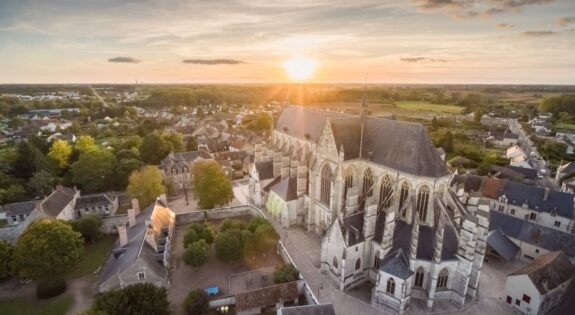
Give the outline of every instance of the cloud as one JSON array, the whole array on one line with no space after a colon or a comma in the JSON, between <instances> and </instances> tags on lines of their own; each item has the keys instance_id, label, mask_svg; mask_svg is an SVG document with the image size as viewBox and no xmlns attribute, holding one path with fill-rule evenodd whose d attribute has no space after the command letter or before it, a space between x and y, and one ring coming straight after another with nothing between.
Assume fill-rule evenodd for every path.
<instances>
[{"instance_id":1,"label":"cloud","mask_svg":"<svg viewBox=\"0 0 575 315\"><path fill-rule=\"evenodd\" d=\"M448 62L447 60L443 59L439 59L424 57L403 57L405 58L400 58L401 61L410 63L429 62Z\"/></svg>"},{"instance_id":2,"label":"cloud","mask_svg":"<svg viewBox=\"0 0 575 315\"><path fill-rule=\"evenodd\" d=\"M181 62L186 63L192 64L209 65L232 65L241 64L245 63L245 62L237 60L231 59L186 59Z\"/></svg>"},{"instance_id":3,"label":"cloud","mask_svg":"<svg viewBox=\"0 0 575 315\"><path fill-rule=\"evenodd\" d=\"M108 62L119 63L139 63L143 60L139 60L132 57L114 57L116 58L112 58L108 59Z\"/></svg>"},{"instance_id":4,"label":"cloud","mask_svg":"<svg viewBox=\"0 0 575 315\"><path fill-rule=\"evenodd\" d=\"M512 13L517 13L522 11L523 7L533 5L541 5L553 2L555 0L487 0L483 1L469 0L412 0L412 1L418 9L426 11L442 11L453 17L458 19L473 18L481 16L488 17L499 14L511 12Z\"/></svg>"},{"instance_id":5,"label":"cloud","mask_svg":"<svg viewBox=\"0 0 575 315\"><path fill-rule=\"evenodd\" d=\"M559 19L558 19L556 23L559 26L564 27L569 25L570 24L575 23L575 17L564 17Z\"/></svg>"},{"instance_id":6,"label":"cloud","mask_svg":"<svg viewBox=\"0 0 575 315\"><path fill-rule=\"evenodd\" d=\"M514 26L514 25L506 23L497 23L496 26L497 28L502 29L506 29L513 28Z\"/></svg>"},{"instance_id":7,"label":"cloud","mask_svg":"<svg viewBox=\"0 0 575 315\"><path fill-rule=\"evenodd\" d=\"M545 37L555 35L557 34L557 32L551 31L525 31L520 34L527 37Z\"/></svg>"}]
</instances>

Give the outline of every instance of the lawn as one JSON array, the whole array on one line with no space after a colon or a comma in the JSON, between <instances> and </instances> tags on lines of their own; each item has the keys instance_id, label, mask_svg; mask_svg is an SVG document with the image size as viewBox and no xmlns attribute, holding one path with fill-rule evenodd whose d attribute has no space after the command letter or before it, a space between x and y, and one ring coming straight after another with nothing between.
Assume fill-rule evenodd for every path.
<instances>
[{"instance_id":1,"label":"lawn","mask_svg":"<svg viewBox=\"0 0 575 315\"><path fill-rule=\"evenodd\" d=\"M563 123L556 123L554 126L555 129L566 129L575 130L575 124Z\"/></svg>"},{"instance_id":2,"label":"lawn","mask_svg":"<svg viewBox=\"0 0 575 315\"><path fill-rule=\"evenodd\" d=\"M116 241L116 236L106 236L93 243L87 243L85 252L80 261L72 268L66 272L66 277L71 278L77 278L94 273L98 268L104 264L110 253Z\"/></svg>"},{"instance_id":3,"label":"lawn","mask_svg":"<svg viewBox=\"0 0 575 315\"><path fill-rule=\"evenodd\" d=\"M30 301L30 299L22 298L18 298L0 301L0 314L5 315L63 315L69 310L73 302L73 297L67 294L63 294L48 300L38 301Z\"/></svg>"},{"instance_id":4,"label":"lawn","mask_svg":"<svg viewBox=\"0 0 575 315\"><path fill-rule=\"evenodd\" d=\"M398 108L407 110L418 111L429 111L446 113L457 114L461 113L463 109L462 107L453 105L449 105L433 104L429 102L413 101L397 101L396 104Z\"/></svg>"}]
</instances>

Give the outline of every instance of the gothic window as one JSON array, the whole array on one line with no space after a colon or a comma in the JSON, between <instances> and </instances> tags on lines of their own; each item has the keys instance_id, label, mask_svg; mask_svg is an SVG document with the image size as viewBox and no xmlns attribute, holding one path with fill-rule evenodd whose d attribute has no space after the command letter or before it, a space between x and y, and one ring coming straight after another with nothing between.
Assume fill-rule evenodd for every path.
<instances>
[{"instance_id":1,"label":"gothic window","mask_svg":"<svg viewBox=\"0 0 575 315\"><path fill-rule=\"evenodd\" d=\"M321 175L321 184L320 201L327 206L330 207L331 186L332 180L332 174L331 169L329 165L325 165L322 170Z\"/></svg>"},{"instance_id":2,"label":"gothic window","mask_svg":"<svg viewBox=\"0 0 575 315\"><path fill-rule=\"evenodd\" d=\"M374 184L373 174L370 168L368 168L364 173L363 186L362 190L364 198L365 197L371 197L373 194L373 182Z\"/></svg>"},{"instance_id":3,"label":"gothic window","mask_svg":"<svg viewBox=\"0 0 575 315\"><path fill-rule=\"evenodd\" d=\"M374 257L374 267L375 269L379 269L379 251Z\"/></svg>"},{"instance_id":4,"label":"gothic window","mask_svg":"<svg viewBox=\"0 0 575 315\"><path fill-rule=\"evenodd\" d=\"M427 217L427 211L430 192L430 190L428 186L424 186L419 189L419 191L417 201L417 206L416 208L419 214L419 218L421 221L425 221Z\"/></svg>"},{"instance_id":5,"label":"gothic window","mask_svg":"<svg viewBox=\"0 0 575 315\"><path fill-rule=\"evenodd\" d=\"M441 270L439 274L437 284L437 288L445 288L447 285L448 278L449 272L447 268L445 268Z\"/></svg>"},{"instance_id":6,"label":"gothic window","mask_svg":"<svg viewBox=\"0 0 575 315\"><path fill-rule=\"evenodd\" d=\"M415 277L415 281L414 285L417 287L422 287L423 283L424 275L424 270L421 266L417 269Z\"/></svg>"},{"instance_id":7,"label":"gothic window","mask_svg":"<svg viewBox=\"0 0 575 315\"><path fill-rule=\"evenodd\" d=\"M405 218L406 216L407 210L405 209L401 210L404 206L409 194L409 184L405 181L404 181L401 187L399 202L399 208L401 212L401 217Z\"/></svg>"},{"instance_id":8,"label":"gothic window","mask_svg":"<svg viewBox=\"0 0 575 315\"><path fill-rule=\"evenodd\" d=\"M333 260L333 268L337 269L338 267L338 261L336 257L334 257Z\"/></svg>"},{"instance_id":9,"label":"gothic window","mask_svg":"<svg viewBox=\"0 0 575 315\"><path fill-rule=\"evenodd\" d=\"M387 175L386 175L383 180L381 185L380 192L379 206L381 207L388 208L391 206L393 190L392 186L392 182L391 178Z\"/></svg>"},{"instance_id":10,"label":"gothic window","mask_svg":"<svg viewBox=\"0 0 575 315\"><path fill-rule=\"evenodd\" d=\"M356 261L355 266L355 270L357 270L355 271L360 270L361 266L361 260L359 257Z\"/></svg>"},{"instance_id":11,"label":"gothic window","mask_svg":"<svg viewBox=\"0 0 575 315\"><path fill-rule=\"evenodd\" d=\"M386 285L386 292L393 295L395 291L395 282L393 278L389 278Z\"/></svg>"},{"instance_id":12,"label":"gothic window","mask_svg":"<svg viewBox=\"0 0 575 315\"><path fill-rule=\"evenodd\" d=\"M345 173L345 177L344 196L344 200L347 200L347 195L348 189L352 187L353 185L353 170L350 166L346 171Z\"/></svg>"}]
</instances>

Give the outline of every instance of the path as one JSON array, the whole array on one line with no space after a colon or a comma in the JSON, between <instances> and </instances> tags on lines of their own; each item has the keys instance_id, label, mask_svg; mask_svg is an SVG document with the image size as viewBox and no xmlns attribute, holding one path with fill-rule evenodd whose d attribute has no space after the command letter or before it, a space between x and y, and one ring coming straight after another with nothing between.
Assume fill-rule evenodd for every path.
<instances>
[{"instance_id":1,"label":"path","mask_svg":"<svg viewBox=\"0 0 575 315\"><path fill-rule=\"evenodd\" d=\"M90 306L92 302L93 297L92 286L94 284L94 280L89 278L95 277L93 275L90 275L76 279L67 279L67 292L73 296L74 301L72 307L68 310L67 315L74 315L79 314L87 310Z\"/></svg>"},{"instance_id":2,"label":"path","mask_svg":"<svg viewBox=\"0 0 575 315\"><path fill-rule=\"evenodd\" d=\"M109 107L109 106L106 102L96 91L91 85L90 88L95 97L102 103L105 108Z\"/></svg>"}]
</instances>

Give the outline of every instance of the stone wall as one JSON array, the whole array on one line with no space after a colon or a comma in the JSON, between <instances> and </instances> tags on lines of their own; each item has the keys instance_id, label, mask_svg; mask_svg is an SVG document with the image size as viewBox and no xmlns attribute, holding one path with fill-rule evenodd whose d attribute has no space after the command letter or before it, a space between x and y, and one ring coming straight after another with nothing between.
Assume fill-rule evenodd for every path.
<instances>
[{"instance_id":1,"label":"stone wall","mask_svg":"<svg viewBox=\"0 0 575 315\"><path fill-rule=\"evenodd\" d=\"M28 226L33 222L43 217L42 212L35 210L30 213L30 214L25 221L17 225L13 226L7 226L0 229L0 240L4 240L10 242L15 242Z\"/></svg>"},{"instance_id":2,"label":"stone wall","mask_svg":"<svg viewBox=\"0 0 575 315\"><path fill-rule=\"evenodd\" d=\"M126 214L121 214L123 215L118 215L114 216L106 217L103 218L101 227L100 227L99 231L106 234L117 234L117 231L115 227L119 225L126 225L128 221L128 215Z\"/></svg>"},{"instance_id":3,"label":"stone wall","mask_svg":"<svg viewBox=\"0 0 575 315\"><path fill-rule=\"evenodd\" d=\"M249 215L254 216L263 216L260 210L250 205L241 205L243 206L238 206L206 210L199 210L176 214L176 225L183 225L188 224L194 222L199 222L207 220L219 220L223 219L236 217Z\"/></svg>"}]
</instances>

